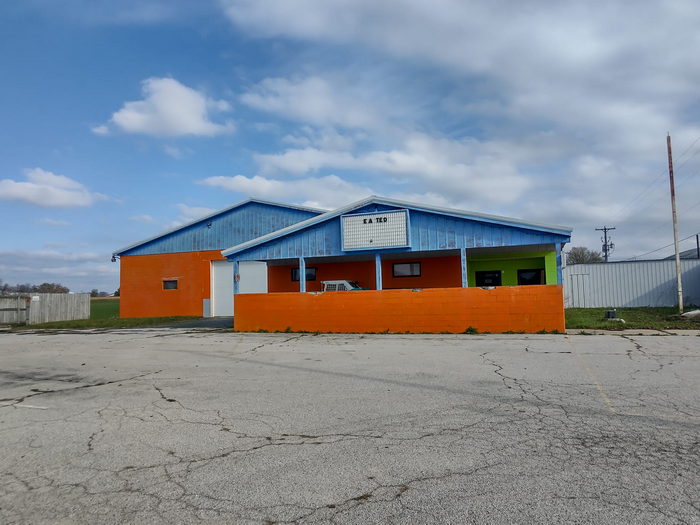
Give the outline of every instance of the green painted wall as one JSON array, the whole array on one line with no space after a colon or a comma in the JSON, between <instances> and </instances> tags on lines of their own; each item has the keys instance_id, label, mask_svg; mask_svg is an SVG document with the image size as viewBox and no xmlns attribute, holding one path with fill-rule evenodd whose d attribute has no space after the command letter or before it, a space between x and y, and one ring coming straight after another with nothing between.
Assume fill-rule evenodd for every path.
<instances>
[{"instance_id":1,"label":"green painted wall","mask_svg":"<svg viewBox=\"0 0 700 525\"><path fill-rule=\"evenodd\" d=\"M553 250L541 252L526 252L472 255L468 254L467 259L468 283L471 287L475 286L475 271L481 271L502 270L502 286L517 286L517 271L521 269L545 269L545 284L557 284L556 252Z\"/></svg>"}]
</instances>

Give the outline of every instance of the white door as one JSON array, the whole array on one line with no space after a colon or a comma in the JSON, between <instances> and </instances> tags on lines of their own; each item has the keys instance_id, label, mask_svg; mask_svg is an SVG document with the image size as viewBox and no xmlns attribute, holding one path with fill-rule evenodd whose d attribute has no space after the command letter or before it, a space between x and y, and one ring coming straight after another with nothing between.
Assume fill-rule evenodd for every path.
<instances>
[{"instance_id":1,"label":"white door","mask_svg":"<svg viewBox=\"0 0 700 525\"><path fill-rule=\"evenodd\" d=\"M211 261L211 316L234 316L234 284L233 263L229 261ZM240 278L239 285L239 293L267 293L267 264L263 262L251 261L244 261L239 263Z\"/></svg>"},{"instance_id":2,"label":"white door","mask_svg":"<svg viewBox=\"0 0 700 525\"><path fill-rule=\"evenodd\" d=\"M250 261L243 261L239 263L240 278L239 287L239 293L267 293L267 264L264 262Z\"/></svg>"},{"instance_id":3,"label":"white door","mask_svg":"<svg viewBox=\"0 0 700 525\"><path fill-rule=\"evenodd\" d=\"M211 261L211 302L210 304L212 316L233 316L233 287L234 280L233 267L233 263L229 261Z\"/></svg>"}]
</instances>

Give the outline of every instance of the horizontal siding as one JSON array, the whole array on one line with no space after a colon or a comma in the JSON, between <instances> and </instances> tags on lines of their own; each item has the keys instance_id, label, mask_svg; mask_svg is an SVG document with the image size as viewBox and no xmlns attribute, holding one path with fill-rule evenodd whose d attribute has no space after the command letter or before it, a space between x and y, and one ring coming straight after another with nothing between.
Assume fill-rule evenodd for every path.
<instances>
[{"instance_id":1,"label":"horizontal siding","mask_svg":"<svg viewBox=\"0 0 700 525\"><path fill-rule=\"evenodd\" d=\"M524 245L549 244L568 241L568 237L552 233L473 220L413 210L409 210L411 247L404 249L385 250L402 252L452 250L462 248L519 246ZM301 257L341 256L350 253L342 251L340 216L330 220L235 254L233 258L240 260L266 260L285 259ZM354 210L352 214L397 209L384 205L380 206L372 205ZM354 255L363 252L353 251Z\"/></svg>"},{"instance_id":2,"label":"horizontal siding","mask_svg":"<svg viewBox=\"0 0 700 525\"><path fill-rule=\"evenodd\" d=\"M563 272L564 280L565 301L567 307L632 307L655 306L677 306L675 260L661 260L659 261L637 261L614 263L578 264L565 267ZM684 304L700 304L700 260L681 260Z\"/></svg>"},{"instance_id":3,"label":"horizontal siding","mask_svg":"<svg viewBox=\"0 0 700 525\"><path fill-rule=\"evenodd\" d=\"M144 255L213 250L222 250L286 227L318 215L311 211L269 205L256 202L250 202L227 212L158 238L152 241L123 252L119 255Z\"/></svg>"}]
</instances>

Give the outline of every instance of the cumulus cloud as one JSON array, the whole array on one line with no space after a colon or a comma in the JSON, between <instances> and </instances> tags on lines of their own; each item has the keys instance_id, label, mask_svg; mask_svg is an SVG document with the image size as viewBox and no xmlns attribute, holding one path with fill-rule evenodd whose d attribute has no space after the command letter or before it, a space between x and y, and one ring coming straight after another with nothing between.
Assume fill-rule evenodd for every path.
<instances>
[{"instance_id":1,"label":"cumulus cloud","mask_svg":"<svg viewBox=\"0 0 700 525\"><path fill-rule=\"evenodd\" d=\"M339 126L347 128L375 128L383 125L379 113L361 92L352 93L352 89L337 90L333 82L320 76L310 76L303 78L292 79L282 78L267 78L241 96L241 102L256 109L281 115L291 119L322 126Z\"/></svg>"},{"instance_id":2,"label":"cumulus cloud","mask_svg":"<svg viewBox=\"0 0 700 525\"><path fill-rule=\"evenodd\" d=\"M180 148L173 146L169 145L165 145L163 148L164 153L169 156L177 160L179 160L192 153L192 150L188 148Z\"/></svg>"},{"instance_id":3,"label":"cumulus cloud","mask_svg":"<svg viewBox=\"0 0 700 525\"><path fill-rule=\"evenodd\" d=\"M234 132L233 122L216 123L211 120L211 114L230 111L231 107L227 101L211 99L201 92L184 85L173 78L154 78L145 79L142 84L143 100L125 102L122 108L115 112L110 119L110 125L124 132L157 136L214 136ZM110 130L105 124L91 128L93 132L99 134L106 134Z\"/></svg>"},{"instance_id":4,"label":"cumulus cloud","mask_svg":"<svg viewBox=\"0 0 700 525\"><path fill-rule=\"evenodd\" d=\"M69 225L70 223L66 221L57 219L45 218L37 219L36 222L43 225L55 227L64 227Z\"/></svg>"},{"instance_id":5,"label":"cumulus cloud","mask_svg":"<svg viewBox=\"0 0 700 525\"><path fill-rule=\"evenodd\" d=\"M168 227L175 228L183 225L215 212L216 210L212 208L196 206L190 206L183 203L179 203L175 206L179 210L179 215L177 219L168 224Z\"/></svg>"},{"instance_id":6,"label":"cumulus cloud","mask_svg":"<svg viewBox=\"0 0 700 525\"><path fill-rule=\"evenodd\" d=\"M136 222L147 223L151 223L155 222L155 220L151 215L147 214L139 214L141 215L136 215L129 217L129 220Z\"/></svg>"},{"instance_id":7,"label":"cumulus cloud","mask_svg":"<svg viewBox=\"0 0 700 525\"><path fill-rule=\"evenodd\" d=\"M391 175L399 184L412 183L432 188L433 193L438 190L460 201L513 202L530 186L529 180L519 172L508 151L502 151L494 144L485 145L475 140L460 140L438 139L425 134L415 134L408 135L400 148L384 151L379 150L356 154L345 151L326 151L315 148L290 149L280 154L261 154L256 156L263 174L282 172L301 175L324 168L351 170L363 170Z\"/></svg>"},{"instance_id":8,"label":"cumulus cloud","mask_svg":"<svg viewBox=\"0 0 700 525\"><path fill-rule=\"evenodd\" d=\"M40 168L25 170L26 181L17 181L10 179L0 179L0 199L21 201L45 207L83 207L92 205L95 201L107 199L104 195L91 192L79 182L62 175L58 175Z\"/></svg>"},{"instance_id":9,"label":"cumulus cloud","mask_svg":"<svg viewBox=\"0 0 700 525\"><path fill-rule=\"evenodd\" d=\"M434 203L575 226L574 242L599 246L597 227L615 224L619 254L646 251L647 244L666 245L671 232L667 185L657 183L641 196L637 195L665 168L665 131L671 131L676 147L678 190L682 236L695 232L700 205L697 201L700 164L696 146L683 158L683 150L699 138L697 92L700 76L695 51L700 43L700 13L694 1L629 3L536 3L397 0L219 0L230 21L254 37L307 43L314 51L313 58L302 65L306 76L264 79L241 97L242 104L298 122L301 128L282 137L283 149L256 154L261 178L280 181L286 177L319 178L333 170L352 184L376 174L375 189L391 196L406 196ZM334 129L342 137L353 137L349 132L368 133L366 142L322 143L313 135L323 129ZM394 106L411 113L403 119Z\"/></svg>"},{"instance_id":10,"label":"cumulus cloud","mask_svg":"<svg viewBox=\"0 0 700 525\"><path fill-rule=\"evenodd\" d=\"M103 291L113 292L118 286L119 265L109 263L111 255L106 253L88 252L75 252L52 250L40 250L32 251L10 250L0 252L0 269L3 281L11 284L24 283L39 284L43 282L58 282L66 286L73 292L90 291L93 287Z\"/></svg>"},{"instance_id":11,"label":"cumulus cloud","mask_svg":"<svg viewBox=\"0 0 700 525\"><path fill-rule=\"evenodd\" d=\"M417 0L396 0L383 2L334 0L220 0L225 13L234 24L259 36L282 37L361 47L395 58L439 65L457 75L467 75L489 82L490 98L465 89L463 106L466 113L477 109L483 114L505 116L515 119L534 118L614 137L639 153L647 153L651 144L650 131L658 134L681 123L683 106L693 103L700 72L692 66L700 37L695 29L700 23L700 13L693 2L646 2L643 7L632 3L535 5L504 2L464 2L457 0L438 0L428 3ZM270 85L265 107L283 111L284 100L297 98L284 95L304 85L276 81ZM669 27L682 36L686 45L674 46L671 61L665 46ZM313 112L289 109L294 113L313 117ZM308 91L334 92L322 83L323 89Z\"/></svg>"},{"instance_id":12,"label":"cumulus cloud","mask_svg":"<svg viewBox=\"0 0 700 525\"><path fill-rule=\"evenodd\" d=\"M299 202L307 206L326 208L338 207L353 201L372 195L373 191L369 187L349 182L335 175L289 180L272 179L258 175L251 177L238 175L230 177L222 176L211 177L198 181L203 185L220 188L261 198L289 202Z\"/></svg>"}]
</instances>

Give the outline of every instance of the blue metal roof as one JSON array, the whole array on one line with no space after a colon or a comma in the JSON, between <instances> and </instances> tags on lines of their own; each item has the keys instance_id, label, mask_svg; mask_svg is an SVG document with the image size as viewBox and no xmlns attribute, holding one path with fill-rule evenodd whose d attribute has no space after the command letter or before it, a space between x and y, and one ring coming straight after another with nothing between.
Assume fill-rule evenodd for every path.
<instances>
[{"instance_id":1,"label":"blue metal roof","mask_svg":"<svg viewBox=\"0 0 700 525\"><path fill-rule=\"evenodd\" d=\"M220 250L224 247L242 243L322 214L323 210L293 205L289 205L254 199L248 199L179 227L170 230L115 251L113 255L119 256L157 254L209 250Z\"/></svg>"},{"instance_id":2,"label":"blue metal roof","mask_svg":"<svg viewBox=\"0 0 700 525\"><path fill-rule=\"evenodd\" d=\"M243 243L223 251L223 255L231 259L246 260L269 260L301 257L336 256L362 252L347 252L342 249L340 216L345 214L402 209L410 210L410 246L406 248L389 249L382 252L399 252L452 250L461 248L494 247L565 243L570 240L571 228L527 222L515 219L435 207L377 197L366 199Z\"/></svg>"}]
</instances>

